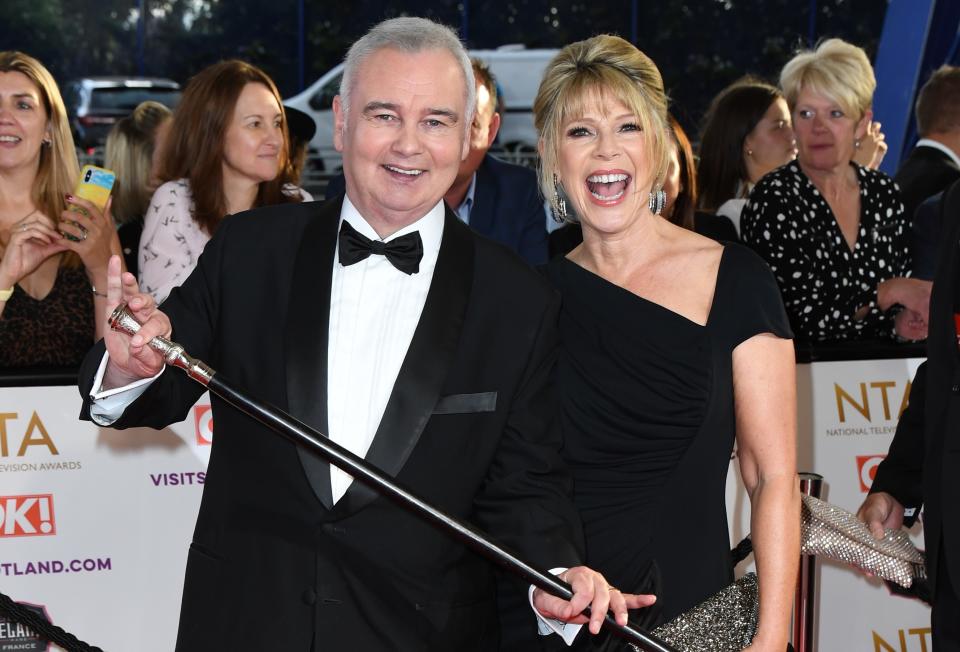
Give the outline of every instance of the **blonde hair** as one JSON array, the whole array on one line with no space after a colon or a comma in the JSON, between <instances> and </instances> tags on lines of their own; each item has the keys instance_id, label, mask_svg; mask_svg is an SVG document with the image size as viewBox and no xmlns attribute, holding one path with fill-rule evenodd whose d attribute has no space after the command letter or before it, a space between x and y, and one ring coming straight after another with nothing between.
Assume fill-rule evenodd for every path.
<instances>
[{"instance_id":1,"label":"blonde hair","mask_svg":"<svg viewBox=\"0 0 960 652\"><path fill-rule=\"evenodd\" d=\"M834 101L850 116L860 119L870 107L876 86L876 81L872 67L864 50L841 39L835 38L823 41L815 50L801 51L783 67L780 77L780 85L792 113L801 90L805 88Z\"/></svg>"},{"instance_id":2,"label":"blonde hair","mask_svg":"<svg viewBox=\"0 0 960 652\"><path fill-rule=\"evenodd\" d=\"M39 166L33 183L32 198L35 206L52 220L58 221L61 212L66 209L65 195L72 192L79 175L79 165L65 107L58 86L49 71L36 59L24 53L16 51L2 51L0 55L0 72L18 72L25 75L36 85L47 116L49 144L41 145ZM67 252L61 264L75 267L82 265L78 255Z\"/></svg>"},{"instance_id":3,"label":"blonde hair","mask_svg":"<svg viewBox=\"0 0 960 652\"><path fill-rule=\"evenodd\" d=\"M564 125L582 116L591 100L610 98L619 100L636 115L651 153L652 173L650 180L656 188L662 185L669 164L670 150L674 143L667 116L667 101L661 75L653 61L629 42L614 35L601 35L565 46L548 65L534 102L533 110L541 147L540 184L545 196L557 210L554 188L554 175L558 166L560 144Z\"/></svg>"},{"instance_id":4,"label":"blonde hair","mask_svg":"<svg viewBox=\"0 0 960 652\"><path fill-rule=\"evenodd\" d=\"M152 193L149 182L157 129L165 121L172 117L172 111L161 103L154 101L145 101L138 105L130 115L118 121L107 136L105 150L105 166L116 173L116 180L113 191L112 216L121 224L142 217L148 208Z\"/></svg>"}]
</instances>

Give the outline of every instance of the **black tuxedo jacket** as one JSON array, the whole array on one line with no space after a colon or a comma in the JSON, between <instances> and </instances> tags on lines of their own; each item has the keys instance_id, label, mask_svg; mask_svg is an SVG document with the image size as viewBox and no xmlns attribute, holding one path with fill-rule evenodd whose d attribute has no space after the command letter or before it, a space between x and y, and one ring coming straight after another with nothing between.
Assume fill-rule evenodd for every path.
<instances>
[{"instance_id":1,"label":"black tuxedo jacket","mask_svg":"<svg viewBox=\"0 0 960 652\"><path fill-rule=\"evenodd\" d=\"M941 191L960 178L960 169L947 154L933 147L919 146L914 148L902 163L895 176L895 180L900 189L905 209L905 215L912 221L919 205L926 199Z\"/></svg>"},{"instance_id":2,"label":"black tuxedo jacket","mask_svg":"<svg viewBox=\"0 0 960 652\"><path fill-rule=\"evenodd\" d=\"M492 566L462 546L355 481L337 505L330 505L329 467L213 396L216 434L186 573L177 649L183 651L495 650L498 635ZM425 307L367 459L415 493L454 516L473 522L541 567L577 565L583 556L579 519L569 499L570 482L558 459L559 439L552 388L559 299L537 274L504 248L475 235L448 211L439 255ZM327 336L331 275L342 197L324 204L308 203L258 209L227 219L207 246L192 276L162 304L173 325L173 338L240 387L324 432L327 424ZM168 368L124 414L114 427L166 425L184 418L203 389L178 370ZM102 341L89 355L81 372L81 393L87 397L103 346Z\"/></svg>"},{"instance_id":3,"label":"black tuxedo jacket","mask_svg":"<svg viewBox=\"0 0 960 652\"><path fill-rule=\"evenodd\" d=\"M871 492L885 491L894 496L907 508L924 506L924 531L929 576L933 584L931 594L936 596L934 583L947 577L939 568L939 562L946 558L954 591L960 590L960 354L954 322L954 313L960 273L960 182L956 182L943 196L941 247L931 300L928 341L928 359L918 370L911 391L909 405L902 415L887 457L878 467Z\"/></svg>"}]
</instances>

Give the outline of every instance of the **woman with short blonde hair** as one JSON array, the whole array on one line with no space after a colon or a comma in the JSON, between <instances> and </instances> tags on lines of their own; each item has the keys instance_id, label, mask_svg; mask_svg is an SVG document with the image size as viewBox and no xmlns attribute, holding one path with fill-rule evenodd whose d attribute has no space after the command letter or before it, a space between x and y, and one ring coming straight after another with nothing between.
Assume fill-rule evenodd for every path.
<instances>
[{"instance_id":1,"label":"woman with short blonde hair","mask_svg":"<svg viewBox=\"0 0 960 652\"><path fill-rule=\"evenodd\" d=\"M871 103L876 81L864 50L838 39L829 39L812 51L801 52L784 66L780 83L791 110L798 151L797 159L763 178L754 188L742 215L742 238L768 262L777 278L791 322L799 340L836 342L891 337L896 333L909 339L924 339L931 283L907 278L910 262L907 233L909 224L896 183L886 175L853 162L858 142L865 137L872 118Z\"/></svg>"},{"instance_id":2,"label":"woman with short blonde hair","mask_svg":"<svg viewBox=\"0 0 960 652\"><path fill-rule=\"evenodd\" d=\"M557 374L564 457L574 477L574 499L584 523L588 564L625 593L657 594L656 604L637 613L639 625L653 628L698 604L733 581L724 500L726 475L734 440L738 444L740 468L752 502L752 529L761 586L759 631L750 650L782 650L786 647L799 548L799 501L795 471L795 381L791 335L774 279L762 261L748 249L734 244L722 245L665 219L662 185L674 140L669 127L663 83L654 62L628 42L616 36L599 36L565 47L548 66L534 105L543 158L542 183L559 213L580 218L583 244L548 264L546 275L562 296ZM576 642L580 649L610 649L601 637Z\"/></svg>"}]
</instances>

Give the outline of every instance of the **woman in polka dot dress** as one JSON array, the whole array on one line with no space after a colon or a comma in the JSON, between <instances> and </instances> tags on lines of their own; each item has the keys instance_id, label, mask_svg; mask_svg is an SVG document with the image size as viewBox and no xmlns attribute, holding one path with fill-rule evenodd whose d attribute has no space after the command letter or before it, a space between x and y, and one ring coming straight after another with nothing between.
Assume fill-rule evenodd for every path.
<instances>
[{"instance_id":1,"label":"woman in polka dot dress","mask_svg":"<svg viewBox=\"0 0 960 652\"><path fill-rule=\"evenodd\" d=\"M895 332L906 339L925 339L931 283L906 277L910 268L908 245L909 223L895 182L883 173L862 167L851 161L872 120L871 101L876 84L872 68L863 50L839 39L829 39L815 50L798 54L782 70L780 84L791 110L798 149L798 159L765 176L753 189L742 217L742 239L766 260L776 276L794 332L799 340L831 342L890 337Z\"/></svg>"}]
</instances>

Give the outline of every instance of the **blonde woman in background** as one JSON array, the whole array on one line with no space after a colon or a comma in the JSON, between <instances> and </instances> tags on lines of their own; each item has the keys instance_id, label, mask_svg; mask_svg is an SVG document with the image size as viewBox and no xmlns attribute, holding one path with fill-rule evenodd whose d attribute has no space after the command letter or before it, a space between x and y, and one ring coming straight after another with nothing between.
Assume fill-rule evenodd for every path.
<instances>
[{"instance_id":1,"label":"blonde woman in background","mask_svg":"<svg viewBox=\"0 0 960 652\"><path fill-rule=\"evenodd\" d=\"M119 243L109 208L103 213L88 201L71 196L80 172L62 98L53 77L39 61L19 51L0 52L0 257L0 367L77 366L93 341L102 336L105 323L106 268L110 255L119 252Z\"/></svg>"},{"instance_id":2,"label":"blonde woman in background","mask_svg":"<svg viewBox=\"0 0 960 652\"><path fill-rule=\"evenodd\" d=\"M131 274L137 275L137 253L140 246L140 235L143 231L143 218L150 206L150 200L160 183L160 166L163 154L163 146L173 118L173 112L161 103L148 100L139 104L130 115L117 121L107 136L106 155L104 165L115 172L117 177L113 190L113 217L117 223L124 263Z\"/></svg>"},{"instance_id":3,"label":"blonde woman in background","mask_svg":"<svg viewBox=\"0 0 960 652\"><path fill-rule=\"evenodd\" d=\"M135 275L139 272L137 262L139 242L143 227L143 220L154 192L160 184L159 173L163 148L172 120L173 112L161 103L153 101L145 101L138 105L130 115L118 121L107 137L105 151L105 166L117 174L113 195L112 214L118 225L119 238L127 270Z\"/></svg>"}]
</instances>

